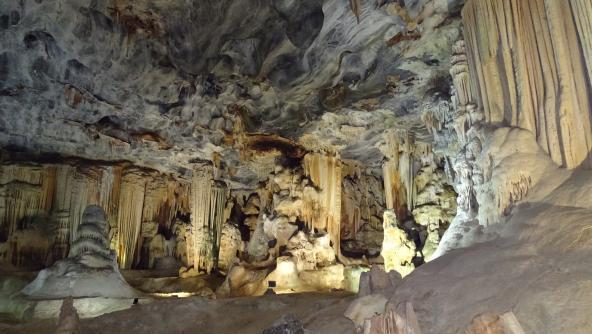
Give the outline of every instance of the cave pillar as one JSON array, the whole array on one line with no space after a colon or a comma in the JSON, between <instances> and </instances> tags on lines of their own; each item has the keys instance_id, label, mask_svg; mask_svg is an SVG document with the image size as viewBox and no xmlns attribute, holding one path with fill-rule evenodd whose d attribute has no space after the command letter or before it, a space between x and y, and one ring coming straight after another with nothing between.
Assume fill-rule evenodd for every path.
<instances>
[{"instance_id":1,"label":"cave pillar","mask_svg":"<svg viewBox=\"0 0 592 334\"><path fill-rule=\"evenodd\" d=\"M193 235L193 265L196 270L203 270L209 273L216 269L219 251L222 226L225 221L225 213L227 192L225 184L219 181L214 180L213 166L204 164L195 169L193 172L191 191L191 219Z\"/></svg>"}]
</instances>

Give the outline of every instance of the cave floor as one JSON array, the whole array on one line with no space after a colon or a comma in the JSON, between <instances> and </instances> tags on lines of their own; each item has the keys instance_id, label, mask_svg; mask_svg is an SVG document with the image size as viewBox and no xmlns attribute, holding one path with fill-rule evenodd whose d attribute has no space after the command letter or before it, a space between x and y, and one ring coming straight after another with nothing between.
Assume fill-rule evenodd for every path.
<instances>
[{"instance_id":1,"label":"cave floor","mask_svg":"<svg viewBox=\"0 0 592 334\"><path fill-rule=\"evenodd\" d=\"M129 309L107 314L94 318L80 319L81 333L198 333L202 334L213 333L219 334L230 333L259 334L281 316L290 314L302 321L306 329L322 333L354 333L353 323L342 315L355 296L351 294L336 292L334 293L317 293L270 295L263 296L212 300L198 297L159 299L147 304L136 305ZM35 320L19 324L0 324L0 333L55 333L57 318L46 320Z\"/></svg>"}]
</instances>

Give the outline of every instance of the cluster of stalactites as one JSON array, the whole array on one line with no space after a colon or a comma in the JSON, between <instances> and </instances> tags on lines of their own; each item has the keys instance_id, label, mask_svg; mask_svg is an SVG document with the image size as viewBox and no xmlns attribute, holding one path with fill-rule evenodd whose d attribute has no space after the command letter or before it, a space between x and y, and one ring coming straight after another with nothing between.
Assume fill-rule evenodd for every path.
<instances>
[{"instance_id":1,"label":"cluster of stalactites","mask_svg":"<svg viewBox=\"0 0 592 334\"><path fill-rule=\"evenodd\" d=\"M413 210L416 191L414 183L415 167L416 159L424 159L431 156L431 148L427 145L416 145L414 136L412 132L405 130L395 130L389 131L385 134L386 146L383 151L385 155L386 160L383 164L383 176L385 192L386 207L391 210L395 210L399 216L404 216L406 212Z\"/></svg>"},{"instance_id":2,"label":"cluster of stalactites","mask_svg":"<svg viewBox=\"0 0 592 334\"><path fill-rule=\"evenodd\" d=\"M540 145L558 165L572 168L582 165L591 166L589 155L592 150L592 130L591 109L592 93L588 87L592 77L592 5L589 0L468 0L462 12L465 39L467 43L467 59L470 66L470 86L480 102L487 122L523 128L532 132Z\"/></svg>"},{"instance_id":3,"label":"cluster of stalactites","mask_svg":"<svg viewBox=\"0 0 592 334\"><path fill-rule=\"evenodd\" d=\"M309 153L304 158L304 171L306 176L309 177L317 191L305 191L303 201L302 218L305 222L311 231L318 230L324 230L330 235L330 239L338 255L340 251L341 201L342 173L342 164L339 155L322 152L323 153Z\"/></svg>"},{"instance_id":4,"label":"cluster of stalactites","mask_svg":"<svg viewBox=\"0 0 592 334\"><path fill-rule=\"evenodd\" d=\"M134 259L141 228L146 186L146 180L142 177L134 173L123 175L121 186L121 190L119 196L119 209L117 221L117 247L118 261L122 269L130 269L134 263Z\"/></svg>"},{"instance_id":5,"label":"cluster of stalactites","mask_svg":"<svg viewBox=\"0 0 592 334\"><path fill-rule=\"evenodd\" d=\"M35 165L14 164L0 166L0 228L7 237L7 244L18 254L4 254L7 258L20 263L19 258L28 255L23 252L43 253L38 257L48 257L52 262L65 257L74 241L78 239L84 210L89 205L99 205L105 209L108 224L112 227L111 246L118 253L120 265L125 268L131 267L137 257L136 250L141 248L141 240L138 236L142 223L158 221L169 225L177 211L189 211L186 200L189 187L169 177L140 169L120 166L75 165L57 164ZM43 230L39 232L40 226L33 229L23 223L39 216L43 229L51 225L51 235L43 235L43 243L31 244Z\"/></svg>"},{"instance_id":6,"label":"cluster of stalactites","mask_svg":"<svg viewBox=\"0 0 592 334\"><path fill-rule=\"evenodd\" d=\"M213 167L208 165L204 165L194 171L192 180L191 199L192 225L194 238L193 247L193 266L198 270L203 270L209 273L216 269L218 261L218 257L222 232L222 227L226 219L226 215L225 211L226 205L227 191L226 187L222 182L213 180Z\"/></svg>"},{"instance_id":7,"label":"cluster of stalactites","mask_svg":"<svg viewBox=\"0 0 592 334\"><path fill-rule=\"evenodd\" d=\"M38 212L48 211L51 207L54 190L54 170L45 168L42 166L30 166L8 165L0 167L0 228L3 233L10 235L19 227L18 224L23 218L32 216Z\"/></svg>"}]
</instances>

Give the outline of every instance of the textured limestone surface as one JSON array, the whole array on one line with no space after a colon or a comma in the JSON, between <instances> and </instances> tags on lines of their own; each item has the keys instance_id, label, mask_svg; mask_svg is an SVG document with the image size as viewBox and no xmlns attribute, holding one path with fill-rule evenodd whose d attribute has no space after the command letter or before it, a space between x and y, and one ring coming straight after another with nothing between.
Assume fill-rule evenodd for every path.
<instances>
[{"instance_id":1,"label":"textured limestone surface","mask_svg":"<svg viewBox=\"0 0 592 334\"><path fill-rule=\"evenodd\" d=\"M345 157L377 162L381 159L376 147L382 130L393 125L418 129L419 136L427 134L419 120L423 98L434 99L434 92L445 94L449 45L459 35L459 20L449 18L458 14L458 1L407 1L407 8L391 3L378 7L371 1L362 1L358 23L347 0L265 1L110 1L56 1L4 2L0 14L0 143L4 149L38 155L55 154L107 161L127 160L136 164L182 175L190 174L195 160L212 160L217 153L229 166L237 165L238 151L227 140L241 123L243 131L275 133L296 140L306 137L313 147L315 140L340 147ZM238 180L248 166L239 166Z\"/></svg>"}]
</instances>

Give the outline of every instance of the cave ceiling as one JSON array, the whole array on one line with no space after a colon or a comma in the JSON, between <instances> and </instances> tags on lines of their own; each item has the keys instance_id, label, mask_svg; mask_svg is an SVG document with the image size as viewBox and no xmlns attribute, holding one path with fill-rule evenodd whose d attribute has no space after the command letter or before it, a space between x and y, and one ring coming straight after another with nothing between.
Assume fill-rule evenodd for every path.
<instances>
[{"instance_id":1,"label":"cave ceiling","mask_svg":"<svg viewBox=\"0 0 592 334\"><path fill-rule=\"evenodd\" d=\"M339 151L342 158L357 160L371 167L378 167L383 157L379 150L385 129L396 128L412 130L418 141L432 141L421 120L422 109L450 98L449 62L451 45L460 35L459 8L463 1L453 0L358 1L354 0L228 0L206 1L174 0L130 1L64 0L4 1L0 9L0 140L5 158L55 155L105 161L124 161L184 177L189 175L197 162L212 161L219 165L236 187L258 181L253 170L263 157L277 151L288 157L301 157L302 152L320 150Z\"/></svg>"}]
</instances>

